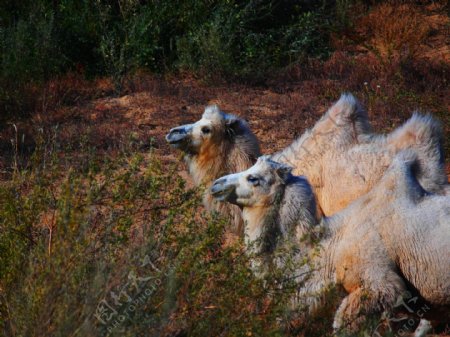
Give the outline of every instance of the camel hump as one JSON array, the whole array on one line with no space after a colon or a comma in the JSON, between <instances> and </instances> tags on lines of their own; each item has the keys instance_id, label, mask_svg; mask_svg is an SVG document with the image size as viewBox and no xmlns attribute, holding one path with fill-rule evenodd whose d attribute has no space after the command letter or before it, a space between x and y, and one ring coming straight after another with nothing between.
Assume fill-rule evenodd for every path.
<instances>
[{"instance_id":1,"label":"camel hump","mask_svg":"<svg viewBox=\"0 0 450 337\"><path fill-rule=\"evenodd\" d=\"M447 183L447 177L444 165L445 160L443 148L443 139L444 139L442 127L440 123L430 115L424 115L416 111L412 117L388 137L388 144L396 150L411 148L416 151L420 165L420 170L418 178L422 186L426 187L427 191L439 193Z\"/></svg>"},{"instance_id":2,"label":"camel hump","mask_svg":"<svg viewBox=\"0 0 450 337\"><path fill-rule=\"evenodd\" d=\"M421 165L419 154L413 149L407 149L401 151L395 156L381 183L382 188L387 188L396 191L397 196L406 197L416 202L420 200L427 193L420 184L418 178L423 168Z\"/></svg>"},{"instance_id":3,"label":"camel hump","mask_svg":"<svg viewBox=\"0 0 450 337\"><path fill-rule=\"evenodd\" d=\"M353 94L347 92L342 94L340 98L328 111L328 115L334 120L341 126L345 126L352 125L352 127L357 134L358 135L366 134L371 132L371 126L369 122L367 112L358 100Z\"/></svg>"},{"instance_id":4,"label":"camel hump","mask_svg":"<svg viewBox=\"0 0 450 337\"><path fill-rule=\"evenodd\" d=\"M441 124L430 115L426 114L426 115L416 111L413 113L412 117L390 135L389 143L400 148L416 145L428 145L437 146L438 150L439 160L444 162L444 155L442 150L443 132Z\"/></svg>"},{"instance_id":5,"label":"camel hump","mask_svg":"<svg viewBox=\"0 0 450 337\"><path fill-rule=\"evenodd\" d=\"M330 109L330 115L332 116L336 116L342 114L350 115L355 113L356 110L359 104L358 100L355 98L353 94L346 92L344 92L339 99Z\"/></svg>"}]
</instances>

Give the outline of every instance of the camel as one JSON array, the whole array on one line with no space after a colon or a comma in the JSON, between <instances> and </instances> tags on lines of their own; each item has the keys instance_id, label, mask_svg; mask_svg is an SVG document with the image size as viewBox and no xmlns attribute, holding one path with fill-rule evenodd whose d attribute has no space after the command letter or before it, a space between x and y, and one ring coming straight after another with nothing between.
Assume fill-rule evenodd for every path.
<instances>
[{"instance_id":1,"label":"camel","mask_svg":"<svg viewBox=\"0 0 450 337\"><path fill-rule=\"evenodd\" d=\"M325 215L330 215L346 207L349 203L365 193L379 180L397 152L406 148L413 148L417 150L424 171L419 174L419 180L426 190L434 192L442 192L448 182L444 167L443 152L439 150L442 142L442 131L438 122L431 117L415 114L402 126L387 135L379 135L372 133L366 112L352 94L343 94L340 98L315 125L311 130L306 130L304 134L283 150L272 154L272 159L293 166L295 175L305 175L314 188L319 212ZM243 120L235 116L223 113L218 106L208 106L201 119L195 123L172 128L166 138L169 143L184 152L189 171L197 185L211 186L213 181L223 175L244 170L253 165L259 154L258 140ZM224 215L231 214L235 228L242 228L242 221L239 209L235 207L225 207L217 205L207 191L203 200L207 209L219 211Z\"/></svg>"},{"instance_id":2,"label":"camel","mask_svg":"<svg viewBox=\"0 0 450 337\"><path fill-rule=\"evenodd\" d=\"M428 191L444 194L448 184L444 164L444 155L442 150L443 134L440 124L430 116L414 113L411 118L398 128L386 135L372 133L366 114L357 100L350 94L344 94L336 104L330 108L322 118L311 130L307 130L303 135L286 148L272 155L272 160L290 165L294 168L294 175L305 175L314 188L320 212L324 215L331 215L341 210L354 200L368 192L379 180L398 152L404 149L412 148L418 153L422 170L418 175L419 182Z\"/></svg>"},{"instance_id":3,"label":"camel","mask_svg":"<svg viewBox=\"0 0 450 337\"><path fill-rule=\"evenodd\" d=\"M418 181L418 175L421 170L419 156L412 150L405 150L398 153L383 176L371 191L357 199L343 210L330 217L324 217L319 221L313 216L315 208L304 179L292 175L290 166L275 162L265 156L259 158L255 165L247 170L220 178L211 186L211 192L219 201L227 201L242 207L246 235L246 245L253 253L269 255L276 251L277 247L297 239L303 257L309 256L308 277L304 277L299 293L298 301L307 305L312 311L320 305L320 295L335 286L340 286L348 293L335 313L333 327L337 331L342 329L353 331L361 325L366 315L391 311L397 300L406 293L408 287L412 287L432 306L448 308L450 304L450 196L440 195L425 191ZM299 237L315 237L317 244L312 241L306 243L300 241Z\"/></svg>"},{"instance_id":4,"label":"camel","mask_svg":"<svg viewBox=\"0 0 450 337\"><path fill-rule=\"evenodd\" d=\"M179 126L170 130L166 137L167 142L184 153L184 159L188 166L189 172L197 186L203 185L208 189L213 181L223 175L244 170L253 165L260 154L259 142L244 120L234 115L225 113L216 105L211 105L206 107L201 119L195 123ZM232 231L236 234L242 234L243 226L242 218L240 209L234 205L219 203L215 201L207 190L202 199L205 207L208 211L217 211L222 215L231 218L233 226Z\"/></svg>"}]
</instances>

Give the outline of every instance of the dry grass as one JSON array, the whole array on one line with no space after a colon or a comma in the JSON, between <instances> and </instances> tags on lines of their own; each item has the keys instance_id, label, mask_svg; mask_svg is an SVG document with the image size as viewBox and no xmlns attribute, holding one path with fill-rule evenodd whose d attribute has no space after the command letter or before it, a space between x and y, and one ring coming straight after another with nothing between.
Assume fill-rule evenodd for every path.
<instances>
[{"instance_id":1,"label":"dry grass","mask_svg":"<svg viewBox=\"0 0 450 337\"><path fill-rule=\"evenodd\" d=\"M33 115L31 119L14 121L18 129L19 153L32 153L34 146L33 128L37 126L47 129L57 126L62 141L74 151L81 151L84 145L108 152L115 151L125 142L129 141L126 135L133 134L133 140L141 150L146 150L153 143L161 156L171 161L176 159L164 140L165 133L175 125L191 122L197 119L208 102L218 102L225 111L235 113L247 119L260 140L265 153L273 152L287 145L320 117L331 103L344 91L351 91L365 104L372 122L378 131L388 131L408 118L414 109L433 113L444 123L446 132L450 132L450 122L448 118L449 99L446 90L445 75L449 71L444 67L436 67L421 61L415 61L401 67L393 65L387 70L373 54L353 55L344 51L337 51L326 63L313 63L300 67L289 82L282 78L265 88L235 84L229 85L212 85L188 78L161 78L141 73L129 82L127 90L131 94L116 98L108 97L89 100L88 97L101 97L107 93L109 82L104 80L86 85L84 91L76 91L77 86L70 88L70 83L49 85L53 93L47 97L64 97L77 103L58 107L61 102L47 100L48 110ZM0 147L7 158L0 160L0 169L4 171L11 166L11 139L17 138L13 125L5 125L0 135ZM446 148L450 150L450 143L448 139ZM85 138L80 140L80 134L84 134Z\"/></svg>"}]
</instances>

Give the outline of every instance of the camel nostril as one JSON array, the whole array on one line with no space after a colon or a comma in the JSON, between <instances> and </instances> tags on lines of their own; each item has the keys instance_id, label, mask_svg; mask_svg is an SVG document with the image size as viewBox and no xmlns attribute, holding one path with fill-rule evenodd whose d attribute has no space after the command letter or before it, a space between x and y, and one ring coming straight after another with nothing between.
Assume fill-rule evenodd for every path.
<instances>
[{"instance_id":1,"label":"camel nostril","mask_svg":"<svg viewBox=\"0 0 450 337\"><path fill-rule=\"evenodd\" d=\"M213 195L220 193L225 191L225 185L226 179L222 178L217 180L216 180L211 187L210 190Z\"/></svg>"},{"instance_id":2,"label":"camel nostril","mask_svg":"<svg viewBox=\"0 0 450 337\"><path fill-rule=\"evenodd\" d=\"M170 131L170 134L186 134L186 131L184 127L178 127L180 128L175 128Z\"/></svg>"},{"instance_id":3,"label":"camel nostril","mask_svg":"<svg viewBox=\"0 0 450 337\"><path fill-rule=\"evenodd\" d=\"M221 178L217 180L216 180L213 185L216 186L224 185L226 181L226 179L225 178Z\"/></svg>"},{"instance_id":4,"label":"camel nostril","mask_svg":"<svg viewBox=\"0 0 450 337\"><path fill-rule=\"evenodd\" d=\"M187 136L187 132L185 128L183 127L176 127L178 128L171 129L167 135L166 134L166 139L170 144L174 144L174 145L181 142L185 140Z\"/></svg>"},{"instance_id":5,"label":"camel nostril","mask_svg":"<svg viewBox=\"0 0 450 337\"><path fill-rule=\"evenodd\" d=\"M220 182L219 181L215 181L212 185L211 187L213 188L217 188L220 184Z\"/></svg>"}]
</instances>

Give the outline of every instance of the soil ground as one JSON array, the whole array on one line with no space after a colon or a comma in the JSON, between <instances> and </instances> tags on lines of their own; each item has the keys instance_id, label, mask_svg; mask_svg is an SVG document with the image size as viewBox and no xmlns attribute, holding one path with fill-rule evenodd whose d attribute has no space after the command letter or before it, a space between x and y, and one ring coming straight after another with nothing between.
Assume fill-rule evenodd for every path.
<instances>
[{"instance_id":1,"label":"soil ground","mask_svg":"<svg viewBox=\"0 0 450 337\"><path fill-rule=\"evenodd\" d=\"M17 123L18 131L30 134L26 139L33 137L31 125L42 125L45 129L58 124L58 136L62 144L77 144L81 134L85 134L89 145L107 152L119 148L121 142L126 142L129 136L139 141L142 151L146 152L151 148L163 162L168 164L179 160L179 153L170 148L164 138L170 128L199 120L206 104L217 103L225 111L245 118L260 141L263 153L272 153L288 145L314 124L339 97L340 93L324 94L319 90L328 84L315 81L304 81L299 84L280 87L263 88L243 86L219 86L213 87L194 80L172 81L164 81L152 79L147 81L146 90L116 98L104 98L91 101L75 107L62 108L53 114L46 116L35 116L33 123ZM400 125L410 116L412 111L400 113L392 111L395 107L382 108L385 111L376 111L376 106L369 110L369 117L376 132L387 132ZM3 147L11 146L6 139L14 137L14 129L12 125L4 134ZM449 140L450 124L440 115L436 115L444 123L445 137ZM368 99L360 94L355 95L364 102ZM447 169L450 178L450 163L447 157Z\"/></svg>"}]
</instances>

